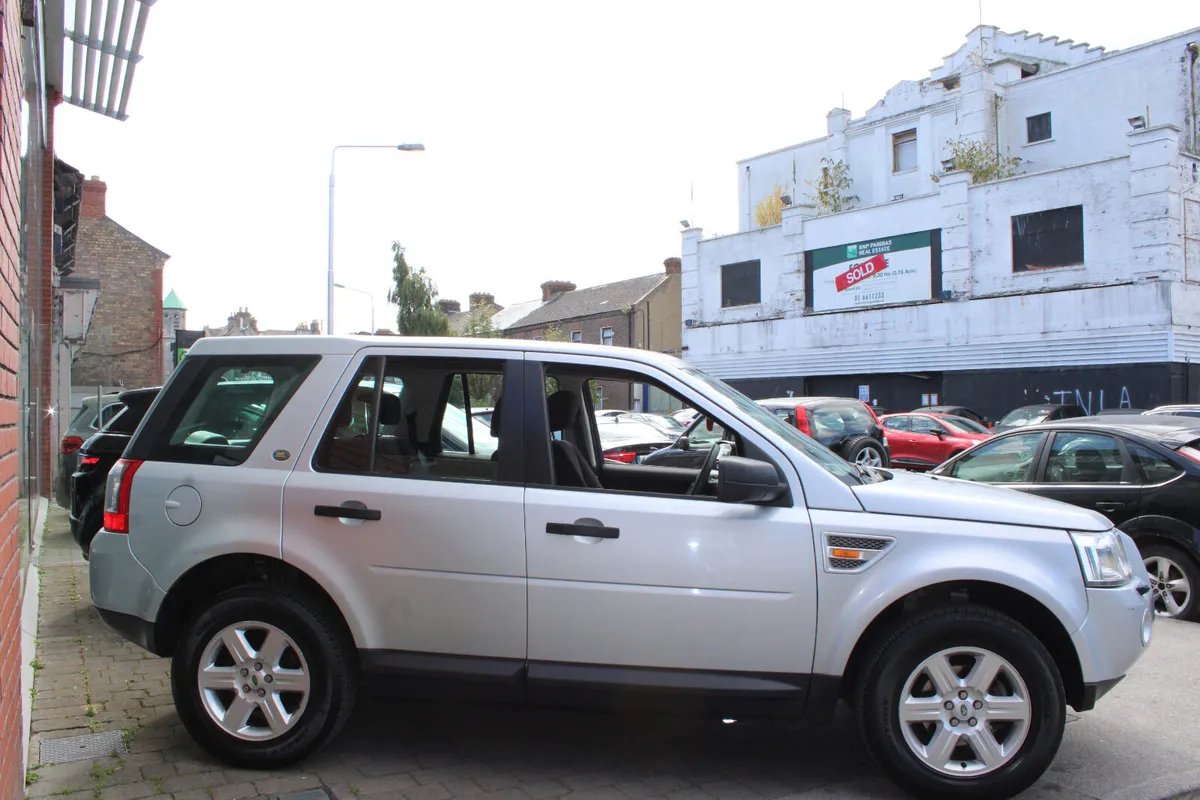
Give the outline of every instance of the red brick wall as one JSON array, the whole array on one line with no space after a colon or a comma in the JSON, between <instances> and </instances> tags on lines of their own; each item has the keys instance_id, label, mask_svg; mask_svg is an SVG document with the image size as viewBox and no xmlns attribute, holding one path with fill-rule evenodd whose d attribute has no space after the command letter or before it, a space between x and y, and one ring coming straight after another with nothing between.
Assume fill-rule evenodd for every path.
<instances>
[{"instance_id":1,"label":"red brick wall","mask_svg":"<svg viewBox=\"0 0 1200 800\"><path fill-rule=\"evenodd\" d=\"M19 2L4 0L0 14L0 797L21 797L23 792L21 685L20 584L20 538L17 508L17 448L20 293L19 285L20 165L20 100L22 88Z\"/></svg>"},{"instance_id":2,"label":"red brick wall","mask_svg":"<svg viewBox=\"0 0 1200 800\"><path fill-rule=\"evenodd\" d=\"M86 343L72 367L72 385L78 387L91 387L99 384L132 388L160 385L163 379L163 321L162 317L163 279L162 269L166 256L107 216L96 217L85 214L80 217L77 236L75 276L100 279L101 284Z\"/></svg>"},{"instance_id":3,"label":"red brick wall","mask_svg":"<svg viewBox=\"0 0 1200 800\"><path fill-rule=\"evenodd\" d=\"M610 314L598 315L561 321L556 325L569 342L573 331L581 332L583 344L602 344L602 329L610 326L613 330L613 345L623 347L635 346L630 337L631 333L630 313L616 312ZM633 409L633 385L623 381L602 381L605 409ZM505 336L509 338L531 340L544 336L548 326L539 325L505 331Z\"/></svg>"}]
</instances>

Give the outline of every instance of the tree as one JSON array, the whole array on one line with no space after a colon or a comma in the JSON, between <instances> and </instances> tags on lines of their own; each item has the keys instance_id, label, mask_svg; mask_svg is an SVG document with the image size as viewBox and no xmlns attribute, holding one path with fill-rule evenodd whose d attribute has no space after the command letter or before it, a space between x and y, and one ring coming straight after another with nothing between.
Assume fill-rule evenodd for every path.
<instances>
[{"instance_id":1,"label":"tree","mask_svg":"<svg viewBox=\"0 0 1200 800\"><path fill-rule=\"evenodd\" d=\"M849 193L854 180L848 174L849 168L841 159L835 162L823 156L821 171L816 181L805 182L816 191L812 194L806 194L805 197L816 207L818 215L837 213L848 210L852 203L859 200L859 196Z\"/></svg>"},{"instance_id":2,"label":"tree","mask_svg":"<svg viewBox=\"0 0 1200 800\"><path fill-rule=\"evenodd\" d=\"M993 142L983 142L960 136L955 139L946 141L955 170L970 173L972 184L981 184L1014 176L1021 162L1021 158L1002 156ZM936 183L948 173L940 172L931 176Z\"/></svg>"},{"instance_id":3,"label":"tree","mask_svg":"<svg viewBox=\"0 0 1200 800\"><path fill-rule=\"evenodd\" d=\"M388 301L398 306L397 333L403 336L450 336L449 321L445 314L435 307L436 288L423 267L413 268L406 262L403 245L394 241L392 245L394 263L392 273L394 285L388 292Z\"/></svg>"},{"instance_id":4,"label":"tree","mask_svg":"<svg viewBox=\"0 0 1200 800\"><path fill-rule=\"evenodd\" d=\"M755 220L760 228L781 224L782 220L782 210L784 206L782 198L783 192L781 187L777 183L773 188L772 192L755 207Z\"/></svg>"},{"instance_id":5,"label":"tree","mask_svg":"<svg viewBox=\"0 0 1200 800\"><path fill-rule=\"evenodd\" d=\"M467 312L467 318L461 330L454 335L473 338L502 338L502 332L495 329L491 318L495 312L486 304L480 303Z\"/></svg>"},{"instance_id":6,"label":"tree","mask_svg":"<svg viewBox=\"0 0 1200 800\"><path fill-rule=\"evenodd\" d=\"M568 337L555 322L551 322L545 328L542 335L542 340L553 342L564 342L568 341Z\"/></svg>"}]
</instances>

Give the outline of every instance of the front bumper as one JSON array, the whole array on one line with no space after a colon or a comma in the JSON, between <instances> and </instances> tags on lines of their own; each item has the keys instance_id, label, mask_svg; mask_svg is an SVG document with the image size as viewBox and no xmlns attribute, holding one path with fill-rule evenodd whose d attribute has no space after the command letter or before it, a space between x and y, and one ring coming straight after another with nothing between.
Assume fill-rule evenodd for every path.
<instances>
[{"instance_id":1,"label":"front bumper","mask_svg":"<svg viewBox=\"0 0 1200 800\"><path fill-rule=\"evenodd\" d=\"M90 547L89 570L90 593L92 602L101 617L108 625L131 641L152 652L156 652L154 636L155 622L165 594L151 575L131 552L128 535L112 534L102 529L93 539Z\"/></svg>"},{"instance_id":2,"label":"front bumper","mask_svg":"<svg viewBox=\"0 0 1200 800\"><path fill-rule=\"evenodd\" d=\"M1125 534L1121 534L1134 572L1134 579L1124 586L1113 588L1087 588L1088 615L1078 630L1070 636L1079 658L1084 688L1080 711L1088 709L1123 678L1149 646L1154 622L1154 612L1149 577L1136 546Z\"/></svg>"}]
</instances>

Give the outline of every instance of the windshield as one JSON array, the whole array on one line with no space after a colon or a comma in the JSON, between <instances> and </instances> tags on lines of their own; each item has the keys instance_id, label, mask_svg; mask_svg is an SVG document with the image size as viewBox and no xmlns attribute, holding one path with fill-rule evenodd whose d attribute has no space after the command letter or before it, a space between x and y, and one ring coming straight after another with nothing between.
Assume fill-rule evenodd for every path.
<instances>
[{"instance_id":1,"label":"windshield","mask_svg":"<svg viewBox=\"0 0 1200 800\"><path fill-rule=\"evenodd\" d=\"M733 401L741 411L780 437L807 457L848 485L859 485L864 482L857 469L811 438L785 422L770 411L718 379L693 368L685 368L688 374L699 379Z\"/></svg>"},{"instance_id":2,"label":"windshield","mask_svg":"<svg viewBox=\"0 0 1200 800\"><path fill-rule=\"evenodd\" d=\"M1007 415L1000 421L999 425L1005 427L1017 427L1041 423L1047 419L1051 411L1044 408L1023 408L1014 410Z\"/></svg>"},{"instance_id":3,"label":"windshield","mask_svg":"<svg viewBox=\"0 0 1200 800\"><path fill-rule=\"evenodd\" d=\"M992 433L987 428L974 421L964 417L950 415L938 417L940 420L952 428L956 428L969 433L986 434Z\"/></svg>"}]
</instances>

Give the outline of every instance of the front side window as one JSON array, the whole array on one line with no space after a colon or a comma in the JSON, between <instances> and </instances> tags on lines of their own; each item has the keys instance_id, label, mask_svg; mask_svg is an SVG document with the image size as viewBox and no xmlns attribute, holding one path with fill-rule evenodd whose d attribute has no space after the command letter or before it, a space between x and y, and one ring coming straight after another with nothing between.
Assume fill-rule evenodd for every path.
<instances>
[{"instance_id":1,"label":"front side window","mask_svg":"<svg viewBox=\"0 0 1200 800\"><path fill-rule=\"evenodd\" d=\"M1114 437L1095 433L1060 433L1055 435L1046 468L1045 479L1047 483L1082 484L1105 483L1121 483L1124 467L1120 446Z\"/></svg>"},{"instance_id":2,"label":"front side window","mask_svg":"<svg viewBox=\"0 0 1200 800\"><path fill-rule=\"evenodd\" d=\"M1082 265L1084 261L1083 206L1073 206L1012 217L1012 238L1013 272L1025 272L1059 267Z\"/></svg>"},{"instance_id":3,"label":"front side window","mask_svg":"<svg viewBox=\"0 0 1200 800\"><path fill-rule=\"evenodd\" d=\"M912 432L925 435L937 435L940 431L943 435L947 433L946 429L936 421L928 417L920 416L912 416Z\"/></svg>"},{"instance_id":4,"label":"front side window","mask_svg":"<svg viewBox=\"0 0 1200 800\"><path fill-rule=\"evenodd\" d=\"M989 483L1025 483L1031 480L1037 454L1044 434L1040 433L1024 433L1006 437L979 446L953 463L949 476L965 480Z\"/></svg>"},{"instance_id":5,"label":"front side window","mask_svg":"<svg viewBox=\"0 0 1200 800\"><path fill-rule=\"evenodd\" d=\"M152 431L154 443L148 460L234 466L245 461L320 358L314 356L212 357L191 361L182 395L171 396L172 406L161 430Z\"/></svg>"},{"instance_id":6,"label":"front side window","mask_svg":"<svg viewBox=\"0 0 1200 800\"><path fill-rule=\"evenodd\" d=\"M760 260L755 260L723 265L721 269L721 307L733 307L758 304L761 300Z\"/></svg>"},{"instance_id":7,"label":"front side window","mask_svg":"<svg viewBox=\"0 0 1200 800\"><path fill-rule=\"evenodd\" d=\"M917 169L918 165L917 140L917 134L915 129L893 134L893 173L899 173Z\"/></svg>"},{"instance_id":8,"label":"front side window","mask_svg":"<svg viewBox=\"0 0 1200 800\"><path fill-rule=\"evenodd\" d=\"M388 477L491 481L500 481L499 438L505 365L503 361L425 357L373 357L365 360L329 422L313 463L318 471L364 474ZM478 409L492 409L487 422L475 413Z\"/></svg>"}]
</instances>

